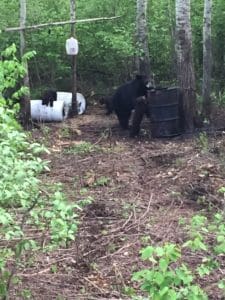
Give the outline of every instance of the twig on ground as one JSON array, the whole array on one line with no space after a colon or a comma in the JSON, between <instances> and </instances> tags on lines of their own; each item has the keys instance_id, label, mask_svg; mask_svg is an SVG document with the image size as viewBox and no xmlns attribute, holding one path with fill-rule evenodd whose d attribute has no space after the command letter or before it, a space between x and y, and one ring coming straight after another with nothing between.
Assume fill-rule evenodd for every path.
<instances>
[{"instance_id":1,"label":"twig on ground","mask_svg":"<svg viewBox=\"0 0 225 300\"><path fill-rule=\"evenodd\" d=\"M85 281L86 281L93 286L103 294L107 293L108 292L103 289L97 286L94 282L90 281L87 277L83 277Z\"/></svg>"}]
</instances>

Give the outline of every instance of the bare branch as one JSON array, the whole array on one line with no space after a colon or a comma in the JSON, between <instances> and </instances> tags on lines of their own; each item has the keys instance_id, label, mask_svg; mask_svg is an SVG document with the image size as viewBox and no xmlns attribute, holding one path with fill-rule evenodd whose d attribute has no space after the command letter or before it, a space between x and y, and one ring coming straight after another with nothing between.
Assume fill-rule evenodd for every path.
<instances>
[{"instance_id":1,"label":"bare branch","mask_svg":"<svg viewBox=\"0 0 225 300\"><path fill-rule=\"evenodd\" d=\"M9 28L3 29L3 31L8 32L26 30L33 30L50 26L61 26L69 24L93 22L97 21L110 20L120 18L120 16L117 16L113 17L106 17L96 18L84 19L71 21L66 21L52 22L40 24L28 26L13 27Z\"/></svg>"}]
</instances>

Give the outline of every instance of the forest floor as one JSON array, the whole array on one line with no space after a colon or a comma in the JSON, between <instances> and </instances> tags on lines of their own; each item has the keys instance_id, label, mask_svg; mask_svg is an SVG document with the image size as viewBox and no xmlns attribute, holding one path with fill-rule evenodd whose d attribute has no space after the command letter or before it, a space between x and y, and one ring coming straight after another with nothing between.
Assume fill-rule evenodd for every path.
<instances>
[{"instance_id":1,"label":"forest floor","mask_svg":"<svg viewBox=\"0 0 225 300\"><path fill-rule=\"evenodd\" d=\"M89 106L85 114L61 123L42 124L41 129L33 129L33 138L49 147L50 153L44 157L50 161L50 173L43 175L43 180L50 182L61 182L70 201L77 201L86 197L93 197L92 203L85 207L81 215L79 231L75 241L67 248L36 257L37 266L24 271L21 286L32 291L32 299L72 299L76 300L87 299L131 299L125 292L127 286L138 288L137 283L131 281L132 274L143 266L139 251L147 245L162 245L166 242L181 244L186 241L187 233L181 224L180 219L190 219L194 214L203 213L209 215L221 205L223 198L218 192L219 188L225 185L225 135L222 131L200 138L197 134L193 136L178 136L173 138L151 139L148 120L144 120L142 133L140 137L131 140L127 131L122 132L114 115L106 117L103 107ZM203 287L211 299L225 299L216 285L219 279L224 277L225 265L220 273L207 276L204 280L198 279L198 283ZM191 266L195 266L198 259L188 255L184 258ZM82 145L85 149L79 153L75 150L77 145Z\"/></svg>"}]
</instances>

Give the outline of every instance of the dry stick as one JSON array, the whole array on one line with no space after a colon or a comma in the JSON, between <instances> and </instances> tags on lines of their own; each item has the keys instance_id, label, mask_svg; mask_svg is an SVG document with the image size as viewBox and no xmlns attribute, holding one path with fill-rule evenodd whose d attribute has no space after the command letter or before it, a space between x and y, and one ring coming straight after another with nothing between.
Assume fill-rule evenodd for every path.
<instances>
[{"instance_id":1,"label":"dry stick","mask_svg":"<svg viewBox=\"0 0 225 300\"><path fill-rule=\"evenodd\" d=\"M102 243L101 246L98 247L89 251L89 252L84 253L82 256L83 258L91 254L91 253L95 253L102 247ZM110 243L114 237L115 238L122 236L128 235L129 234L123 233L125 232L120 232L119 234L111 236ZM135 233L128 236L146 236L146 233ZM115 254L113 253L111 254L109 254L102 257L99 257L99 259L106 258L110 256L112 256ZM125 248L126 246L126 245L124 246L116 251L116 253L120 252L121 251L123 247ZM159 237L156 234L152 233L151 234L151 235L156 237L157 238ZM109 242L107 242L104 246L106 247ZM131 244L131 245L136 243L136 241Z\"/></svg>"},{"instance_id":2,"label":"dry stick","mask_svg":"<svg viewBox=\"0 0 225 300\"><path fill-rule=\"evenodd\" d=\"M144 219L149 212L151 203L153 196L152 194L151 194L147 209L146 210L143 215L140 216L140 218L138 218L136 222L132 222L134 223L132 224L126 228L126 232L127 231L129 230L136 225L138 225L138 227L139 227L141 223L140 221Z\"/></svg>"},{"instance_id":3,"label":"dry stick","mask_svg":"<svg viewBox=\"0 0 225 300\"><path fill-rule=\"evenodd\" d=\"M103 237L109 236L112 234L114 238L119 236L124 235L124 232L121 232L122 230L123 228L125 232L129 230L133 227L137 225L137 221L140 226L140 220L144 220L143 219L148 213L150 209L151 202L153 197L153 195L151 195L150 198L148 205L148 206L145 212L138 220L134 222L126 228L126 226L130 221L133 215L133 212L131 213L129 217L122 226L123 227L118 228L114 230L113 230ZM83 257L86 257L97 250L98 249L95 249L83 254ZM125 246L115 252L117 253L121 251ZM118 232L119 230L120 232L118 235L114 235L113 234ZM113 254L111 254L106 256L102 257L104 258L109 256ZM101 237L101 235L98 236Z\"/></svg>"},{"instance_id":4,"label":"dry stick","mask_svg":"<svg viewBox=\"0 0 225 300\"><path fill-rule=\"evenodd\" d=\"M111 253L102 257L100 257L100 259L104 259L108 257L112 257L117 254L118 254L123 250L135 244L136 242L137 241L127 244L120 248L116 251L113 253Z\"/></svg>"},{"instance_id":5,"label":"dry stick","mask_svg":"<svg viewBox=\"0 0 225 300\"><path fill-rule=\"evenodd\" d=\"M103 289L102 289L95 284L95 283L90 281L87 277L84 277L84 278L87 282L93 286L103 294L108 292L106 291Z\"/></svg>"},{"instance_id":6,"label":"dry stick","mask_svg":"<svg viewBox=\"0 0 225 300\"><path fill-rule=\"evenodd\" d=\"M150 209L151 201L152 203L153 194L151 194L148 205L146 212L139 218L139 220L143 219L148 213Z\"/></svg>"},{"instance_id":7,"label":"dry stick","mask_svg":"<svg viewBox=\"0 0 225 300\"><path fill-rule=\"evenodd\" d=\"M119 277L121 280L123 287L127 286L126 285L124 281L124 279L121 273L116 264L113 264L114 271L116 279Z\"/></svg>"},{"instance_id":8,"label":"dry stick","mask_svg":"<svg viewBox=\"0 0 225 300\"><path fill-rule=\"evenodd\" d=\"M135 222L134 222L126 228L126 232L128 230L138 223L139 224L140 224L140 220L142 220L148 213L150 209L151 202L153 197L153 195L151 195L150 198L147 209L146 210L143 215L139 216L141 217L137 219L137 222L135 218ZM124 224L122 227L122 229L124 229L128 222L128 220L129 222L134 213L132 212L130 216L129 217L129 218Z\"/></svg>"},{"instance_id":9,"label":"dry stick","mask_svg":"<svg viewBox=\"0 0 225 300\"><path fill-rule=\"evenodd\" d=\"M38 275L43 274L47 272L51 271L51 267L47 267L49 268L46 268L38 272L29 274L19 273L16 274L16 276L29 277Z\"/></svg>"},{"instance_id":10,"label":"dry stick","mask_svg":"<svg viewBox=\"0 0 225 300\"><path fill-rule=\"evenodd\" d=\"M138 221L133 222L126 228L125 228L127 224L128 224L131 219L133 215L133 212L131 213L129 217L125 222L120 228L115 228L117 229L112 230L106 235L104 236L108 236L118 232L118 231L122 231L122 229L125 229L125 232L129 230L133 227L137 225L137 222L140 226L140 220L142 220L148 213L149 212L151 203L153 196L151 195L148 205L147 209L146 210L143 215L139 216L141 217L136 220ZM119 235L121 235L120 233ZM99 236L101 236L100 234Z\"/></svg>"},{"instance_id":11,"label":"dry stick","mask_svg":"<svg viewBox=\"0 0 225 300\"><path fill-rule=\"evenodd\" d=\"M82 161L82 163L91 159L91 157L89 157L82 159L76 161L79 163L81 163Z\"/></svg>"},{"instance_id":12,"label":"dry stick","mask_svg":"<svg viewBox=\"0 0 225 300\"><path fill-rule=\"evenodd\" d=\"M116 16L112 17L106 17L98 18L84 19L71 21L63 21L46 23L35 25L21 27L17 27L7 28L3 29L3 31L8 32L26 30L33 29L37 29L50 26L55 26L71 24L79 23L83 23L96 21L105 20L111 20L116 19L121 17L119 16Z\"/></svg>"},{"instance_id":13,"label":"dry stick","mask_svg":"<svg viewBox=\"0 0 225 300\"><path fill-rule=\"evenodd\" d=\"M35 276L46 273L46 272L51 271L51 266L60 262L65 261L69 259L70 259L70 262L75 263L76 263L70 255L69 257L65 257L57 260L55 260L49 264L48 263L48 267L38 272L28 274L20 273L16 274L17 276L21 276L26 277Z\"/></svg>"},{"instance_id":14,"label":"dry stick","mask_svg":"<svg viewBox=\"0 0 225 300\"><path fill-rule=\"evenodd\" d=\"M135 205L134 207L133 205L133 212L135 223L137 219L137 218Z\"/></svg>"},{"instance_id":15,"label":"dry stick","mask_svg":"<svg viewBox=\"0 0 225 300\"><path fill-rule=\"evenodd\" d=\"M121 229L125 228L127 224L128 224L131 219L133 215L133 213L132 211L128 218L122 226Z\"/></svg>"},{"instance_id":16,"label":"dry stick","mask_svg":"<svg viewBox=\"0 0 225 300\"><path fill-rule=\"evenodd\" d=\"M104 134L94 143L94 145L99 144L102 140L106 139L106 135L105 137ZM111 135L112 134L108 134L109 137L111 137ZM111 133L111 128L109 128L110 132ZM110 147L111 145L111 139L110 141ZM107 129L103 132L104 133Z\"/></svg>"},{"instance_id":17,"label":"dry stick","mask_svg":"<svg viewBox=\"0 0 225 300\"><path fill-rule=\"evenodd\" d=\"M134 222L129 226L126 228L125 232L127 231L138 224L138 226L140 226L140 222L148 213L150 209L151 202L153 197L153 195L151 195L150 198L147 209L143 215L135 222ZM135 241L136 242L126 245L125 245L119 249L115 252L111 254L101 257L100 259L106 258L110 256L112 256L118 253L128 246L132 245L133 244L137 242ZM133 213L129 216L128 220L124 223L122 227L118 228L115 230L110 232L110 234L120 231L122 230L120 229L125 229L126 224L127 225L131 218L133 214ZM84 254L84 256L86 256L92 252L93 252L93 250L88 253ZM124 232L117 235L118 236L123 235L124 235ZM116 236L112 236L115 238Z\"/></svg>"}]
</instances>

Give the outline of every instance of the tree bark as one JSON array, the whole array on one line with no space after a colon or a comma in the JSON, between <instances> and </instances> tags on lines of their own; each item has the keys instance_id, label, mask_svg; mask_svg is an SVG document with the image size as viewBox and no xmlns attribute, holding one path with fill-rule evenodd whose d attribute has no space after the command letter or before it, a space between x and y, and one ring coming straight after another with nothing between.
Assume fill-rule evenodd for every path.
<instances>
[{"instance_id":1,"label":"tree bark","mask_svg":"<svg viewBox=\"0 0 225 300\"><path fill-rule=\"evenodd\" d=\"M193 64L192 49L192 37L190 15L190 0L176 0L176 43L177 65L178 81L183 93L184 127L186 132L191 132L194 130L194 126L197 121L196 96L196 90L194 68Z\"/></svg>"},{"instance_id":2,"label":"tree bark","mask_svg":"<svg viewBox=\"0 0 225 300\"><path fill-rule=\"evenodd\" d=\"M212 4L212 0L205 0L204 3L204 7L203 28L203 78L202 89L203 107L202 112L204 117L208 119L210 119L211 109L211 100L210 96L211 92L211 82L212 60L212 53L211 32L211 20Z\"/></svg>"},{"instance_id":3,"label":"tree bark","mask_svg":"<svg viewBox=\"0 0 225 300\"><path fill-rule=\"evenodd\" d=\"M30 108L30 92L22 97L21 102L21 119L22 123L26 128L30 122L31 115ZM26 21L26 0L20 0L20 27L25 27ZM25 32L24 30L20 30L20 52L21 58L22 58L25 52L26 45L25 36ZM23 66L26 70L26 74L23 79L23 85L29 89L27 90L30 91L29 77L28 70L28 65L26 60L22 60Z\"/></svg>"},{"instance_id":4,"label":"tree bark","mask_svg":"<svg viewBox=\"0 0 225 300\"><path fill-rule=\"evenodd\" d=\"M148 1L146 0L137 0L136 5L137 10L136 21L136 30L137 40L138 54L136 62L137 64L137 69L140 74L146 75L152 78L151 74L150 59L148 42L148 38L147 17L147 5Z\"/></svg>"},{"instance_id":5,"label":"tree bark","mask_svg":"<svg viewBox=\"0 0 225 300\"><path fill-rule=\"evenodd\" d=\"M72 103L71 116L73 116L77 115L77 77L76 73L77 57L78 56L74 55L72 57ZM76 9L76 5L75 1L77 0L70 0L70 10L71 22L74 22L72 23L71 24L71 36L75 37L75 24L76 14L75 16Z\"/></svg>"}]
</instances>

